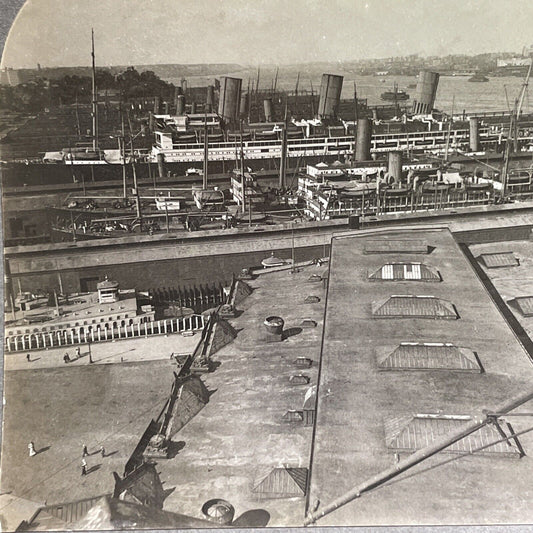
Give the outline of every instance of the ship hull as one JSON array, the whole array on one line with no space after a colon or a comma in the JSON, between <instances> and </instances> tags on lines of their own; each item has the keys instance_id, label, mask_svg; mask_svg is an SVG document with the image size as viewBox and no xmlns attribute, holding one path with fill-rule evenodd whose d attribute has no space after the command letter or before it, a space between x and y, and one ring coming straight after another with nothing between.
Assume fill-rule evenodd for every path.
<instances>
[{"instance_id":1,"label":"ship hull","mask_svg":"<svg viewBox=\"0 0 533 533\"><path fill-rule=\"evenodd\" d=\"M54 184L66 184L99 181L113 181L122 182L122 167L118 165L76 165L35 163L26 165L19 163L7 163L0 166L1 179L3 187L13 187ZM340 157L335 154L328 156L314 156L303 158L288 158L288 170L307 164L314 164L322 161L333 162ZM245 165L254 171L279 169L279 160L273 158L257 160L246 160ZM148 179L159 178L158 168L156 163L136 163L136 174L139 179ZM166 177L183 177L191 166L191 162L169 162L165 164ZM209 161L209 174L231 173L236 166L235 161ZM131 169L127 169L128 177L131 180Z\"/></svg>"},{"instance_id":2,"label":"ship hull","mask_svg":"<svg viewBox=\"0 0 533 533\"><path fill-rule=\"evenodd\" d=\"M121 180L123 171L122 164L83 162L79 161L74 164L69 162L49 163L36 163L10 162L0 164L2 184L5 188L22 186ZM202 144L174 145L168 148L154 147L150 155L135 165L138 178L144 179L180 177L185 176L189 169L194 168L201 173L204 155ZM469 146L469 130L452 130L450 138L445 130L381 134L373 135L371 153L376 154L409 149L414 152L443 149L449 143L452 148ZM289 169L320 162L330 163L338 160L342 162L354 152L354 137L338 137L312 138L289 140L287 148L287 162ZM244 143L245 165L254 171L279 169L281 155L281 143L277 141L249 141ZM235 169L239 146L235 143L213 143L209 148L209 166L209 174L228 173ZM484 149L503 149L505 138L501 130L485 127L480 130L480 143ZM526 133L519 140L519 146L533 141L533 135ZM127 174L132 175L128 164Z\"/></svg>"}]
</instances>

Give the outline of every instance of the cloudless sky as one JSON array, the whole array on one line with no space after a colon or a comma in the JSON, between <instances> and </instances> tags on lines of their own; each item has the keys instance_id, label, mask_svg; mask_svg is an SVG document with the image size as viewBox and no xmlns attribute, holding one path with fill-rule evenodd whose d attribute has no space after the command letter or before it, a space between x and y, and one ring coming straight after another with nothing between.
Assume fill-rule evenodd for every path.
<instances>
[{"instance_id":1,"label":"cloudless sky","mask_svg":"<svg viewBox=\"0 0 533 533\"><path fill-rule=\"evenodd\" d=\"M2 66L19 67L90 65L90 27L95 29L97 65L125 65L159 63L203 63L278 64L302 62L348 60L417 54L426 55L469 54L503 51L521 51L524 46L533 44L533 0L27 0L11 28L2 59Z\"/></svg>"}]
</instances>

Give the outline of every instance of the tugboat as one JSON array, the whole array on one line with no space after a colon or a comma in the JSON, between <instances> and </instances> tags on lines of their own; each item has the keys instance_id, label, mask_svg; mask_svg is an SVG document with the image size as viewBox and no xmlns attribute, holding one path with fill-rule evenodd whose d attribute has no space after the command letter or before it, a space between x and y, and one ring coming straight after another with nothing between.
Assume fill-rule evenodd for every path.
<instances>
[{"instance_id":1,"label":"tugboat","mask_svg":"<svg viewBox=\"0 0 533 533\"><path fill-rule=\"evenodd\" d=\"M475 74L467 80L470 82L489 82L489 78L479 73L475 73Z\"/></svg>"},{"instance_id":2,"label":"tugboat","mask_svg":"<svg viewBox=\"0 0 533 533\"><path fill-rule=\"evenodd\" d=\"M395 82L393 91L387 91L381 94L381 99L383 100L396 102L397 101L404 101L410 98L409 94L402 90L398 90L397 84Z\"/></svg>"}]
</instances>

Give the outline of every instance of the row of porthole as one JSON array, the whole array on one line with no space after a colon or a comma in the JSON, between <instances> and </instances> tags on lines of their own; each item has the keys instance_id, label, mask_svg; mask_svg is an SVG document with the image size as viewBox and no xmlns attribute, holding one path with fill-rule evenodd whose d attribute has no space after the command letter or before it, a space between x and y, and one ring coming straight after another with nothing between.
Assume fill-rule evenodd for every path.
<instances>
[{"instance_id":1,"label":"row of porthole","mask_svg":"<svg viewBox=\"0 0 533 533\"><path fill-rule=\"evenodd\" d=\"M15 332L10 335L29 335L45 333L56 332L62 332L67 330L70 328L73 333L77 333L75 329L71 328L71 326L67 324L66 326L62 327L58 327L57 331L54 326L50 330L40 329L35 329L31 333L28 329L23 334L20 329ZM112 323L114 327L123 327L133 325L133 319L129 319L127 325L125 320L121 320L120 326L118 326L116 321L111 322L111 321L104 323L105 329L109 329L110 324ZM87 329L88 331L92 331L92 325L85 324L81 327L88 326ZM80 327L77 323L76 326ZM97 325L100 326L100 324Z\"/></svg>"},{"instance_id":2,"label":"row of porthole","mask_svg":"<svg viewBox=\"0 0 533 533\"><path fill-rule=\"evenodd\" d=\"M27 328L24 333L20 330L16 330L16 332L10 334L16 334L21 335L21 334L39 333L43 333L57 330L58 331L64 329L72 327L70 324L65 324L67 325L45 327L41 328L34 328L32 332ZM82 325L78 322L74 323L74 327L78 327L90 324L85 320ZM97 324L96 319L91 320L91 324ZM100 323L106 322L105 318L101 318ZM117 320L120 320L120 314L117 318ZM128 315L125 315L125 318L128 318ZM111 323L111 320L106 321Z\"/></svg>"}]
</instances>

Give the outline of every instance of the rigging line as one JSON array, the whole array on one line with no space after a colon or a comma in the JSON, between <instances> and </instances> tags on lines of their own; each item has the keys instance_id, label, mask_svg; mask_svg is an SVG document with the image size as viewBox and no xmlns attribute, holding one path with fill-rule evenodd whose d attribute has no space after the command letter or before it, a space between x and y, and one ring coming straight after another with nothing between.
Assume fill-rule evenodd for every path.
<instances>
[{"instance_id":1,"label":"rigging line","mask_svg":"<svg viewBox=\"0 0 533 533\"><path fill-rule=\"evenodd\" d=\"M466 153L461 150L457 149L457 152L465 157L469 158L496 171L500 171L500 169L487 163L482 161L471 155Z\"/></svg>"}]
</instances>

